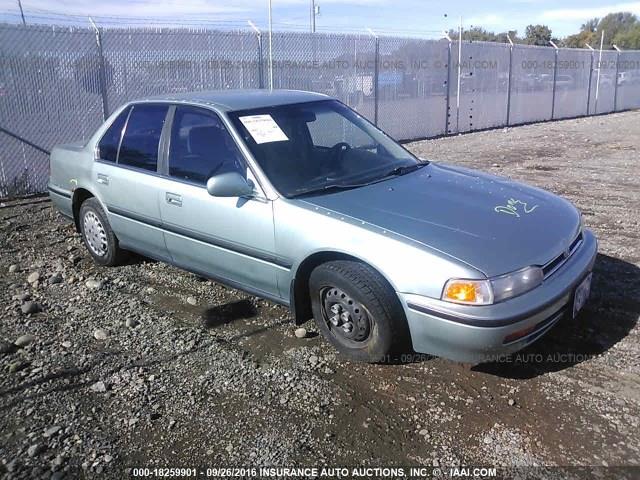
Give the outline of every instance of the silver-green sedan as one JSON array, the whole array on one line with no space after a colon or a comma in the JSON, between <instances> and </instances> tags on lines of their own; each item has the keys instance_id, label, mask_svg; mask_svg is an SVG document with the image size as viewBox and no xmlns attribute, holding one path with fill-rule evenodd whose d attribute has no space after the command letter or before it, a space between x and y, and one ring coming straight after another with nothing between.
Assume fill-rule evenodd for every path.
<instances>
[{"instance_id":1,"label":"silver-green sedan","mask_svg":"<svg viewBox=\"0 0 640 480\"><path fill-rule=\"evenodd\" d=\"M588 298L597 245L594 235L582 226L581 214L570 202L545 191L477 171L420 160L349 107L327 96L300 91L243 90L184 94L133 101L119 108L87 142L56 146L51 155L50 196L61 213L73 219L96 263L112 266L121 262L129 250L163 261L290 307L298 325L313 317L322 333L340 352L357 361L382 362L410 349L465 362L487 361L518 350L538 339L564 316L576 316Z\"/></svg>"}]
</instances>

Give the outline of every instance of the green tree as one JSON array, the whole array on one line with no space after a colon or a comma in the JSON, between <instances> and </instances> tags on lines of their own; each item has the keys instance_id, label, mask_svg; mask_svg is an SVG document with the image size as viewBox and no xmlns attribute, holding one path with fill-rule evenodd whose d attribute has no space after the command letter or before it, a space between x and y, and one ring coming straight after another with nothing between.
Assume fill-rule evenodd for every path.
<instances>
[{"instance_id":1,"label":"green tree","mask_svg":"<svg viewBox=\"0 0 640 480\"><path fill-rule=\"evenodd\" d=\"M581 31L592 32L596 32L598 25L600 20L596 17L584 23L581 27Z\"/></svg>"},{"instance_id":2,"label":"green tree","mask_svg":"<svg viewBox=\"0 0 640 480\"><path fill-rule=\"evenodd\" d=\"M473 27L463 31L463 40L480 41L496 41L496 35L492 32L490 32L485 29L481 27Z\"/></svg>"},{"instance_id":3,"label":"green tree","mask_svg":"<svg viewBox=\"0 0 640 480\"><path fill-rule=\"evenodd\" d=\"M579 33L566 37L562 43L564 46L571 47L582 48L586 42L595 48L599 48L602 34L604 32L603 48L608 49L612 49L614 43L622 48L640 48L637 42L639 21L636 15L629 12L616 12L607 15L601 19L595 18L588 21L582 25Z\"/></svg>"},{"instance_id":4,"label":"green tree","mask_svg":"<svg viewBox=\"0 0 640 480\"><path fill-rule=\"evenodd\" d=\"M496 36L496 40L495 41L503 43L509 43L509 38L515 43L519 43L523 41L518 37L517 30L509 30L511 31L498 33Z\"/></svg>"},{"instance_id":5,"label":"green tree","mask_svg":"<svg viewBox=\"0 0 640 480\"><path fill-rule=\"evenodd\" d=\"M462 36L463 41L496 41L495 39L496 35L492 32L488 32L488 31L481 27L472 27L468 29L463 29ZM453 40L457 40L459 37L459 32L451 28L448 33Z\"/></svg>"},{"instance_id":6,"label":"green tree","mask_svg":"<svg viewBox=\"0 0 640 480\"><path fill-rule=\"evenodd\" d=\"M586 43L593 46L596 36L595 32L588 31L584 31L584 30L577 34L571 35L567 37L561 41L562 46L566 47L575 48L584 48Z\"/></svg>"},{"instance_id":7,"label":"green tree","mask_svg":"<svg viewBox=\"0 0 640 480\"><path fill-rule=\"evenodd\" d=\"M594 43L599 20L598 18L594 18L589 20L582 25L579 33L568 36L560 42L564 47L578 48L584 48L585 44L590 44Z\"/></svg>"},{"instance_id":8,"label":"green tree","mask_svg":"<svg viewBox=\"0 0 640 480\"><path fill-rule=\"evenodd\" d=\"M529 25L526 27L525 34L524 43L531 45L545 46L549 46L549 41L551 40L552 34L551 29L545 25Z\"/></svg>"},{"instance_id":9,"label":"green tree","mask_svg":"<svg viewBox=\"0 0 640 480\"><path fill-rule=\"evenodd\" d=\"M596 31L596 36L594 48L599 45L602 33L604 30L604 48L608 49L612 48L613 40L616 35L629 31L636 25L638 24L638 18L633 14L629 12L618 12L616 13L611 13L602 18L598 23Z\"/></svg>"},{"instance_id":10,"label":"green tree","mask_svg":"<svg viewBox=\"0 0 640 480\"><path fill-rule=\"evenodd\" d=\"M640 49L640 23L637 23L636 25L625 31L618 32L613 39L613 43L617 46L623 49Z\"/></svg>"}]
</instances>

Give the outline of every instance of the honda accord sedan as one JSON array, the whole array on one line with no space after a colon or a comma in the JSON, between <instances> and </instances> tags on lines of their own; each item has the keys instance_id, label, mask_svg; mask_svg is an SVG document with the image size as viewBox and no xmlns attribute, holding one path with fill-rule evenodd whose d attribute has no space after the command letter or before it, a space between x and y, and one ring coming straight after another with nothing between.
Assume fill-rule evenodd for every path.
<instances>
[{"instance_id":1,"label":"honda accord sedan","mask_svg":"<svg viewBox=\"0 0 640 480\"><path fill-rule=\"evenodd\" d=\"M594 234L582 226L581 213L569 201L545 191L481 172L419 159L355 111L331 97L302 91L233 90L172 95L139 100L122 105L88 141L58 146L51 152L50 197L61 213L73 220L91 256L99 265L117 266L130 250L290 307L296 325L313 318L322 334L343 354L358 361L383 362L402 352L414 351L472 363L493 360L532 344L564 317L575 317L588 299L597 244Z\"/></svg>"}]
</instances>

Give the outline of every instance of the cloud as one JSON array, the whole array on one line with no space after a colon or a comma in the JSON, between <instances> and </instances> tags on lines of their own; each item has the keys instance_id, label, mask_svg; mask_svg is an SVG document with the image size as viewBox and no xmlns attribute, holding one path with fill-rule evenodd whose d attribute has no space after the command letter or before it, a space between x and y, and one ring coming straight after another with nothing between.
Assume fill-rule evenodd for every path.
<instances>
[{"instance_id":1,"label":"cloud","mask_svg":"<svg viewBox=\"0 0 640 480\"><path fill-rule=\"evenodd\" d=\"M630 2L628 3L612 4L604 6L594 7L555 9L545 11L541 13L540 17L545 21L556 20L586 20L597 17L601 18L610 13L625 11L640 15L640 2Z\"/></svg>"},{"instance_id":2,"label":"cloud","mask_svg":"<svg viewBox=\"0 0 640 480\"><path fill-rule=\"evenodd\" d=\"M465 24L473 26L480 26L484 27L491 26L501 26L506 25L507 21L502 15L496 14L486 14L484 15L476 16L468 18L463 20Z\"/></svg>"}]
</instances>

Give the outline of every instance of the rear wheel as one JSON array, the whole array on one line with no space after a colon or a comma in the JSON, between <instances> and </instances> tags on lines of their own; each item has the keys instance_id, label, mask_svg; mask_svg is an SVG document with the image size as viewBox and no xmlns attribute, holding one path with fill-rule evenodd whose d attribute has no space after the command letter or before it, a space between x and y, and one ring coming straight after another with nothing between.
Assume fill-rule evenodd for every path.
<instances>
[{"instance_id":1,"label":"rear wheel","mask_svg":"<svg viewBox=\"0 0 640 480\"><path fill-rule=\"evenodd\" d=\"M395 293L382 276L371 267L355 261L331 261L317 267L312 271L309 282L312 307L315 321L323 335L343 354L353 360L375 363L391 360L393 354L401 351L408 346L408 331L403 311Z\"/></svg>"},{"instance_id":2,"label":"rear wheel","mask_svg":"<svg viewBox=\"0 0 640 480\"><path fill-rule=\"evenodd\" d=\"M118 240L111 228L104 210L96 198L89 198L82 203L79 214L79 223L84 244L96 263L106 266L114 266L123 262L126 257L126 251L120 249Z\"/></svg>"}]
</instances>

